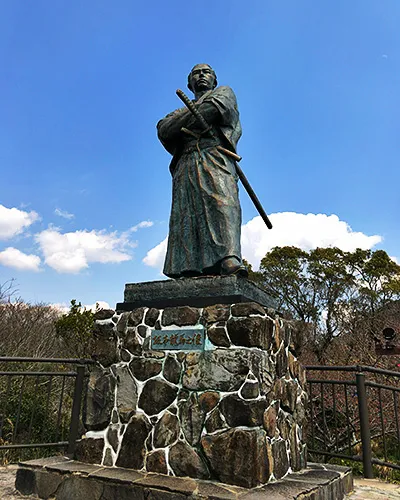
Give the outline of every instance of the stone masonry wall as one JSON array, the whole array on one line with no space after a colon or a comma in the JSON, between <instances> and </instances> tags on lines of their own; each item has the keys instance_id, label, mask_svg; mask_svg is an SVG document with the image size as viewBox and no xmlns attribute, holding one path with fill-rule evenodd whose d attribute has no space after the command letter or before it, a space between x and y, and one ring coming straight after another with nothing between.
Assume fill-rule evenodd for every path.
<instances>
[{"instance_id":1,"label":"stone masonry wall","mask_svg":"<svg viewBox=\"0 0 400 500\"><path fill-rule=\"evenodd\" d=\"M119 313L112 310L102 310L96 313L95 340L93 348L99 364L90 374L84 409L85 438L79 442L76 454L78 460L105 465L124 467L172 475L216 480L250 488L306 467L306 453L302 430L306 405L305 373L295 356L292 343L293 328L290 324L256 303L240 303L231 305L215 305L204 308L180 307L163 309L139 308L129 312ZM206 351L154 351L150 349L151 329L159 330L199 325L206 326Z\"/></svg>"}]
</instances>

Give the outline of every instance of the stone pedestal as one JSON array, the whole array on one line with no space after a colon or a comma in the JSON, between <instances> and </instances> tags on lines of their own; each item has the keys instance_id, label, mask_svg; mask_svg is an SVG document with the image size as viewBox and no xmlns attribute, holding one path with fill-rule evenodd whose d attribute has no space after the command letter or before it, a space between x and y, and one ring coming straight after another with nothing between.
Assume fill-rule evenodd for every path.
<instances>
[{"instance_id":1,"label":"stone pedestal","mask_svg":"<svg viewBox=\"0 0 400 500\"><path fill-rule=\"evenodd\" d=\"M101 311L97 314L94 349L101 365L91 371L84 409L85 438L78 444L76 457L79 461L170 475L212 480L248 488L259 486L306 467L306 451L302 432L306 400L304 371L297 360L292 345L292 325L275 315L274 311L256 302L239 302L235 303L219 303L202 307L178 306L161 309L144 305L125 312ZM203 324L206 336L205 350L200 352L185 350L157 351L151 349L151 330L184 329ZM243 288L250 282L241 281Z\"/></svg>"},{"instance_id":2,"label":"stone pedestal","mask_svg":"<svg viewBox=\"0 0 400 500\"><path fill-rule=\"evenodd\" d=\"M124 295L124 302L117 304L117 310L131 310L143 306L161 308L185 305L197 307L203 307L220 303L228 304L248 302L255 302L266 307L275 308L275 302L265 291L249 280L235 275L229 276L203 276L190 279L186 278L175 280L171 279L167 280L126 284Z\"/></svg>"}]
</instances>

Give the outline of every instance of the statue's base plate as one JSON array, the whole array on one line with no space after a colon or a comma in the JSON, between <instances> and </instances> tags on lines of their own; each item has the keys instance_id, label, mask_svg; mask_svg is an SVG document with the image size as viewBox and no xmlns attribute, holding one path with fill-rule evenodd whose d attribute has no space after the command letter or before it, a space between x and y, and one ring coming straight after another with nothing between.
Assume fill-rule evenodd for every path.
<instances>
[{"instance_id":1,"label":"statue's base plate","mask_svg":"<svg viewBox=\"0 0 400 500\"><path fill-rule=\"evenodd\" d=\"M117 304L116 309L120 311L128 311L143 306L159 308L182 306L204 307L216 304L230 304L244 302L255 302L267 308L276 309L275 301L263 290L253 282L238 276L210 276L190 278L173 279L129 284L125 284L124 302Z\"/></svg>"}]
</instances>

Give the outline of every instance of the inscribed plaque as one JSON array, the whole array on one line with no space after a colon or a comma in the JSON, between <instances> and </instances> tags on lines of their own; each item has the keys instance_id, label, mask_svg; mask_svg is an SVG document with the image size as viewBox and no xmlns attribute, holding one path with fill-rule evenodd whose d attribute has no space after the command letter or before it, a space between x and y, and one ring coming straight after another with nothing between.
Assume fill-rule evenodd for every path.
<instances>
[{"instance_id":1,"label":"inscribed plaque","mask_svg":"<svg viewBox=\"0 0 400 500\"><path fill-rule=\"evenodd\" d=\"M151 333L151 349L154 350L204 350L204 346L205 336L204 327L197 327L195 328L190 328L186 329L182 328L174 330L153 330Z\"/></svg>"}]
</instances>

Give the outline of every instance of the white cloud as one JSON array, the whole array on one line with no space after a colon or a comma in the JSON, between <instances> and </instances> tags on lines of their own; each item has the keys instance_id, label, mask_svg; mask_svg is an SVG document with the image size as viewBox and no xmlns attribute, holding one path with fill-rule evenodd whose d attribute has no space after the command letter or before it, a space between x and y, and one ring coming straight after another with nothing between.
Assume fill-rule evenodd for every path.
<instances>
[{"instance_id":1,"label":"white cloud","mask_svg":"<svg viewBox=\"0 0 400 500\"><path fill-rule=\"evenodd\" d=\"M319 247L331 247L336 246L345 251L352 251L358 248L369 249L382 241L382 237L378 235L368 236L361 232L355 232L345 221L341 221L337 215L315 214L303 214L292 212L282 212L269 215L273 226L273 230L268 230L260 216L254 218L242 226L241 240L243 257L251 263L254 269L258 269L261 260L269 250L276 246L297 246L307 251ZM148 252L143 261L146 265L157 268L162 269L167 247L167 238Z\"/></svg>"},{"instance_id":2,"label":"white cloud","mask_svg":"<svg viewBox=\"0 0 400 500\"><path fill-rule=\"evenodd\" d=\"M361 232L355 232L345 221L341 221L337 215L315 214L303 214L291 212L273 213L270 217L274 229L268 230L259 215L242 226L242 255L257 269L260 261L269 250L276 246L296 246L306 251L319 247L337 247L345 251L353 251L357 248L369 249L382 241L382 237L378 235L369 236Z\"/></svg>"},{"instance_id":3,"label":"white cloud","mask_svg":"<svg viewBox=\"0 0 400 500\"><path fill-rule=\"evenodd\" d=\"M139 229L151 227L154 225L154 222L150 221L141 221L141 222L134 226L130 228L131 233L132 232L136 232Z\"/></svg>"},{"instance_id":4,"label":"white cloud","mask_svg":"<svg viewBox=\"0 0 400 500\"><path fill-rule=\"evenodd\" d=\"M54 214L60 217L70 220L74 218L75 216L75 215L66 211L62 210L58 208L57 207L54 211Z\"/></svg>"},{"instance_id":5,"label":"white cloud","mask_svg":"<svg viewBox=\"0 0 400 500\"><path fill-rule=\"evenodd\" d=\"M35 271L35 272L39 271L41 261L39 257L35 255L31 254L26 254L17 249L12 247L8 247L3 251L0 252L0 264L5 265L3 266L14 268L20 270Z\"/></svg>"},{"instance_id":6,"label":"white cloud","mask_svg":"<svg viewBox=\"0 0 400 500\"><path fill-rule=\"evenodd\" d=\"M85 305L82 307L86 310L90 310L93 312L94 312L98 309L110 309L110 306L108 302L102 301L97 301L96 303L88 305Z\"/></svg>"},{"instance_id":7,"label":"white cloud","mask_svg":"<svg viewBox=\"0 0 400 500\"><path fill-rule=\"evenodd\" d=\"M49 306L57 311L61 314L67 314L70 310L70 306L69 306L65 303L51 303L53 304L49 304Z\"/></svg>"},{"instance_id":8,"label":"white cloud","mask_svg":"<svg viewBox=\"0 0 400 500\"><path fill-rule=\"evenodd\" d=\"M21 233L28 227L36 221L39 220L39 215L34 211L27 212L16 208L8 208L0 204L0 240L4 240L9 239Z\"/></svg>"},{"instance_id":9,"label":"white cloud","mask_svg":"<svg viewBox=\"0 0 400 500\"><path fill-rule=\"evenodd\" d=\"M88 305L83 305L80 309L81 311L88 310L94 312L98 309L110 309L109 303L104 301L97 301L96 303ZM71 305L67 305L64 301L64 303L56 303L50 304L50 308L51 307L59 311L60 313L65 314L69 313Z\"/></svg>"},{"instance_id":10,"label":"white cloud","mask_svg":"<svg viewBox=\"0 0 400 500\"><path fill-rule=\"evenodd\" d=\"M128 249L137 245L130 242L126 233L121 233L119 236L117 232L108 233L104 230L98 231L81 230L62 234L58 228L50 228L37 234L35 238L39 245L44 255L46 264L60 273L76 273L88 267L90 263L116 263L130 260L132 256L128 253Z\"/></svg>"},{"instance_id":11,"label":"white cloud","mask_svg":"<svg viewBox=\"0 0 400 500\"><path fill-rule=\"evenodd\" d=\"M110 309L109 303L104 301L97 301L96 303L88 305L84 305L79 309L82 311L86 310L90 310L94 312L98 309ZM64 301L64 303L56 303L50 304L50 306L60 312L60 313L65 314L69 313L71 305L67 305Z\"/></svg>"},{"instance_id":12,"label":"white cloud","mask_svg":"<svg viewBox=\"0 0 400 500\"><path fill-rule=\"evenodd\" d=\"M148 251L146 255L143 260L146 265L160 269L162 269L167 249L167 244L168 238L167 236L164 240L155 247Z\"/></svg>"}]
</instances>

